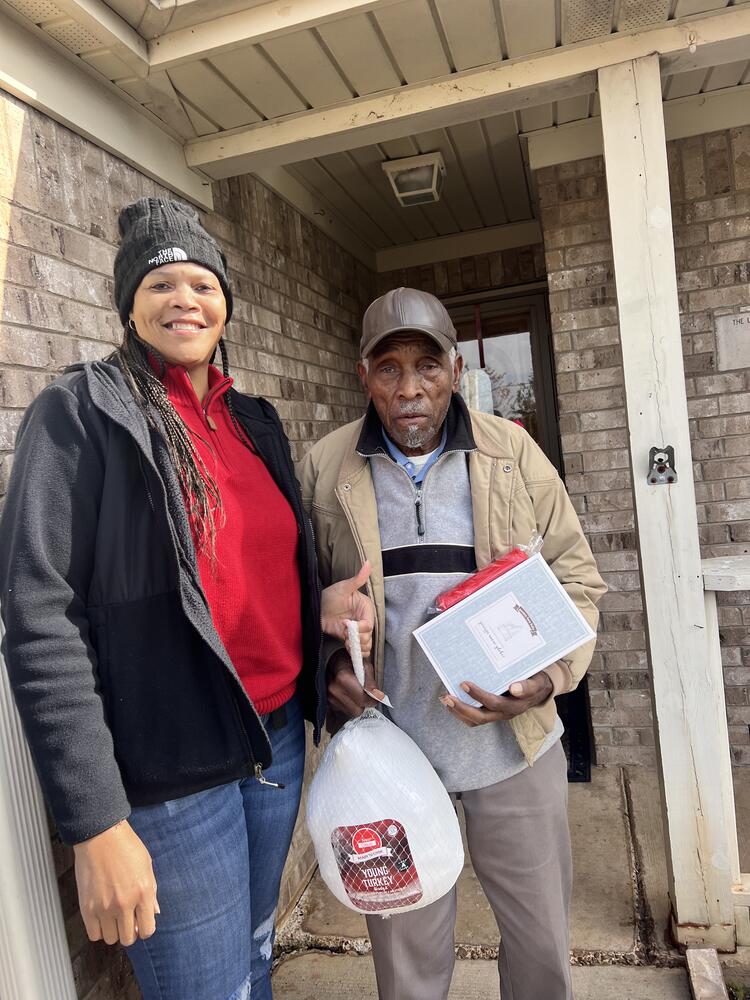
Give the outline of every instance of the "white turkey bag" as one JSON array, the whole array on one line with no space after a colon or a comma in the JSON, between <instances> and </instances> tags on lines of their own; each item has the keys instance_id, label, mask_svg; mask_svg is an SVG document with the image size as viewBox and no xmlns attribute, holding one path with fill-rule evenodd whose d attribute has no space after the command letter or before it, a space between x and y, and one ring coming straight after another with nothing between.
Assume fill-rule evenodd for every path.
<instances>
[{"instance_id":1,"label":"white turkey bag","mask_svg":"<svg viewBox=\"0 0 750 1000\"><path fill-rule=\"evenodd\" d=\"M426 757L409 737L375 709L367 709L359 718L351 720L332 738L310 786L307 802L307 821L323 880L339 901L355 911L386 915L420 908L437 900L453 887L463 867L463 848L457 816L449 795Z\"/></svg>"}]
</instances>

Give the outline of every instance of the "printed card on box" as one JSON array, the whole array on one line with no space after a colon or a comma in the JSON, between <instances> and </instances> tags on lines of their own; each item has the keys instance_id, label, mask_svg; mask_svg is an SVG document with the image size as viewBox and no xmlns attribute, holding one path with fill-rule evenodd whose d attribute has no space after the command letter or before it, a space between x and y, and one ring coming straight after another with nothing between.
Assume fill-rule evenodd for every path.
<instances>
[{"instance_id":1,"label":"printed card on box","mask_svg":"<svg viewBox=\"0 0 750 1000\"><path fill-rule=\"evenodd\" d=\"M494 694L504 694L513 682L527 678L594 638L595 634L549 568L541 555L536 554L417 629L414 635L451 695L469 704L478 705L459 686L464 681L469 681Z\"/></svg>"}]
</instances>

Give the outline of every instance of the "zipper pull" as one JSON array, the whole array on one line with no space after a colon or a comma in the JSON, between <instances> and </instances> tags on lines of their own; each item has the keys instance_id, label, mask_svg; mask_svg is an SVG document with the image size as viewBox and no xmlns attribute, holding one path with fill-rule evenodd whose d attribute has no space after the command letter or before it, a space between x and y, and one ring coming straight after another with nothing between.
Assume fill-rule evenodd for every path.
<instances>
[{"instance_id":1,"label":"zipper pull","mask_svg":"<svg viewBox=\"0 0 750 1000\"><path fill-rule=\"evenodd\" d=\"M286 786L282 783L278 783L267 780L263 775L263 770L261 764L255 764L254 771L256 780L262 785L279 789L284 789Z\"/></svg>"},{"instance_id":2,"label":"zipper pull","mask_svg":"<svg viewBox=\"0 0 750 1000\"><path fill-rule=\"evenodd\" d=\"M415 509L417 521L418 536L423 537L425 534L425 529L422 516L422 490L417 488L415 500Z\"/></svg>"},{"instance_id":3,"label":"zipper pull","mask_svg":"<svg viewBox=\"0 0 750 1000\"><path fill-rule=\"evenodd\" d=\"M213 431L217 431L217 426L215 421L213 417L204 409L204 414L208 427Z\"/></svg>"}]
</instances>

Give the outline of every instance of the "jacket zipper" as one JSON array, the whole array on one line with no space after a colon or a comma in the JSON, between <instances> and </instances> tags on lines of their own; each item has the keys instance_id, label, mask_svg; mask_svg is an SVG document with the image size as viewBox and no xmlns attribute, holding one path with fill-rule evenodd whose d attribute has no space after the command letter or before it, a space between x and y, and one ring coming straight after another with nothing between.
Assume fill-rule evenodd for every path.
<instances>
[{"instance_id":1,"label":"jacket zipper","mask_svg":"<svg viewBox=\"0 0 750 1000\"><path fill-rule=\"evenodd\" d=\"M424 522L423 506L424 505L422 483L417 484L401 464L392 459L397 468L401 470L408 479L411 486L414 491L414 504L417 528L417 533L420 540L425 536L426 530ZM435 463L436 464L442 458L442 454ZM376 453L377 455L381 454L385 457L384 453ZM377 456L366 456L370 458Z\"/></svg>"},{"instance_id":2,"label":"jacket zipper","mask_svg":"<svg viewBox=\"0 0 750 1000\"><path fill-rule=\"evenodd\" d=\"M424 513L423 482L419 484L415 484L408 472L398 463L394 463L400 468L409 479L415 490L415 497L414 502L418 537L420 540L425 536L426 532L424 520ZM462 453L469 454L463 449L452 449L450 450L444 450L441 454L427 471L427 474L440 463L443 459L449 455ZM371 458L376 456L365 456L364 457Z\"/></svg>"},{"instance_id":3,"label":"jacket zipper","mask_svg":"<svg viewBox=\"0 0 750 1000\"><path fill-rule=\"evenodd\" d=\"M267 780L263 775L263 769L261 765L256 763L254 767L254 775L256 779L261 785L275 788L281 790L285 789L285 784Z\"/></svg>"},{"instance_id":4,"label":"jacket zipper","mask_svg":"<svg viewBox=\"0 0 750 1000\"><path fill-rule=\"evenodd\" d=\"M423 488L426 477L443 459L450 455L457 454L471 454L464 449L452 449L450 450L444 450L428 470L423 481L417 486L415 502L417 520L418 534L422 538L425 534L423 507Z\"/></svg>"},{"instance_id":5,"label":"jacket zipper","mask_svg":"<svg viewBox=\"0 0 750 1000\"><path fill-rule=\"evenodd\" d=\"M319 713L320 699L324 692L320 688L327 683L322 668L322 657L324 640L321 627L319 634L317 661L317 667L315 679L315 691L318 698L315 708L314 736L318 739L325 721L325 716L320 718ZM313 520L304 509L304 504L301 504L302 510L302 516L306 518L309 525L314 552L317 560L317 545ZM322 592L320 586L320 580L318 576L319 602L322 611ZM305 537L302 523L298 527L299 534L304 542Z\"/></svg>"},{"instance_id":6,"label":"jacket zipper","mask_svg":"<svg viewBox=\"0 0 750 1000\"><path fill-rule=\"evenodd\" d=\"M417 525L417 531L420 538L425 535L425 529L422 512L423 500L423 495L421 485L416 487L415 502L415 509Z\"/></svg>"},{"instance_id":7,"label":"jacket zipper","mask_svg":"<svg viewBox=\"0 0 750 1000\"><path fill-rule=\"evenodd\" d=\"M226 382L221 382L211 388L200 404L204 419L206 424L210 430L216 432L218 428L215 420L208 412L210 406L214 399L220 396L225 395L227 391Z\"/></svg>"},{"instance_id":8,"label":"jacket zipper","mask_svg":"<svg viewBox=\"0 0 750 1000\"><path fill-rule=\"evenodd\" d=\"M140 468L146 491L149 504L153 513L156 514L156 509L149 483L140 448L137 448L137 455Z\"/></svg>"},{"instance_id":9,"label":"jacket zipper","mask_svg":"<svg viewBox=\"0 0 750 1000\"><path fill-rule=\"evenodd\" d=\"M237 420L251 445L253 452L261 459L278 488L289 504L297 522L297 531L306 557L305 564L300 566L300 579L301 583L308 574L310 558L314 556L316 547L314 525L304 508L301 498L293 488L288 496L280 469L285 465L294 483L294 469L288 465L286 454L277 454L279 474L278 478L267 464L249 429L238 415ZM318 700L315 706L314 732L316 743L320 740L324 719L319 717L319 704L322 693L321 687L326 683L320 669L323 645L323 636L319 629L319 637L316 664L316 673L314 687ZM262 769L256 765L255 776L260 783L283 788L283 785L276 785L262 777ZM309 549L304 528L305 521L309 524L312 538L312 554ZM320 583L317 574L314 585L317 591L318 617L320 614Z\"/></svg>"}]
</instances>

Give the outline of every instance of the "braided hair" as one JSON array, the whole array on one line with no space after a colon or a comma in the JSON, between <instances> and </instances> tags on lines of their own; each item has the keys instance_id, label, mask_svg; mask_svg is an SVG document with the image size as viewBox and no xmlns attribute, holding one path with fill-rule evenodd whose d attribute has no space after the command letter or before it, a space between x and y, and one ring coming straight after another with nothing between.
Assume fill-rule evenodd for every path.
<instances>
[{"instance_id":1,"label":"braided hair","mask_svg":"<svg viewBox=\"0 0 750 1000\"><path fill-rule=\"evenodd\" d=\"M228 393L225 398L231 421L236 432L239 438L245 447L253 453L257 454L256 450L247 432L237 417L231 393ZM222 373L226 379L230 376L226 344L222 336L217 344L221 355L222 363Z\"/></svg>"},{"instance_id":2,"label":"braided hair","mask_svg":"<svg viewBox=\"0 0 750 1000\"><path fill-rule=\"evenodd\" d=\"M139 337L131 320L124 330L123 341L115 353L136 401L141 408L148 424L163 439L177 474L197 548L215 557L216 520L224 516L222 500L218 486L193 444L189 430L168 397L167 391L162 380L166 372L166 362L157 350ZM226 348L222 339L220 343L224 373L228 375ZM238 426L233 410L230 405L233 423ZM240 435L245 442L246 435Z\"/></svg>"}]
</instances>

